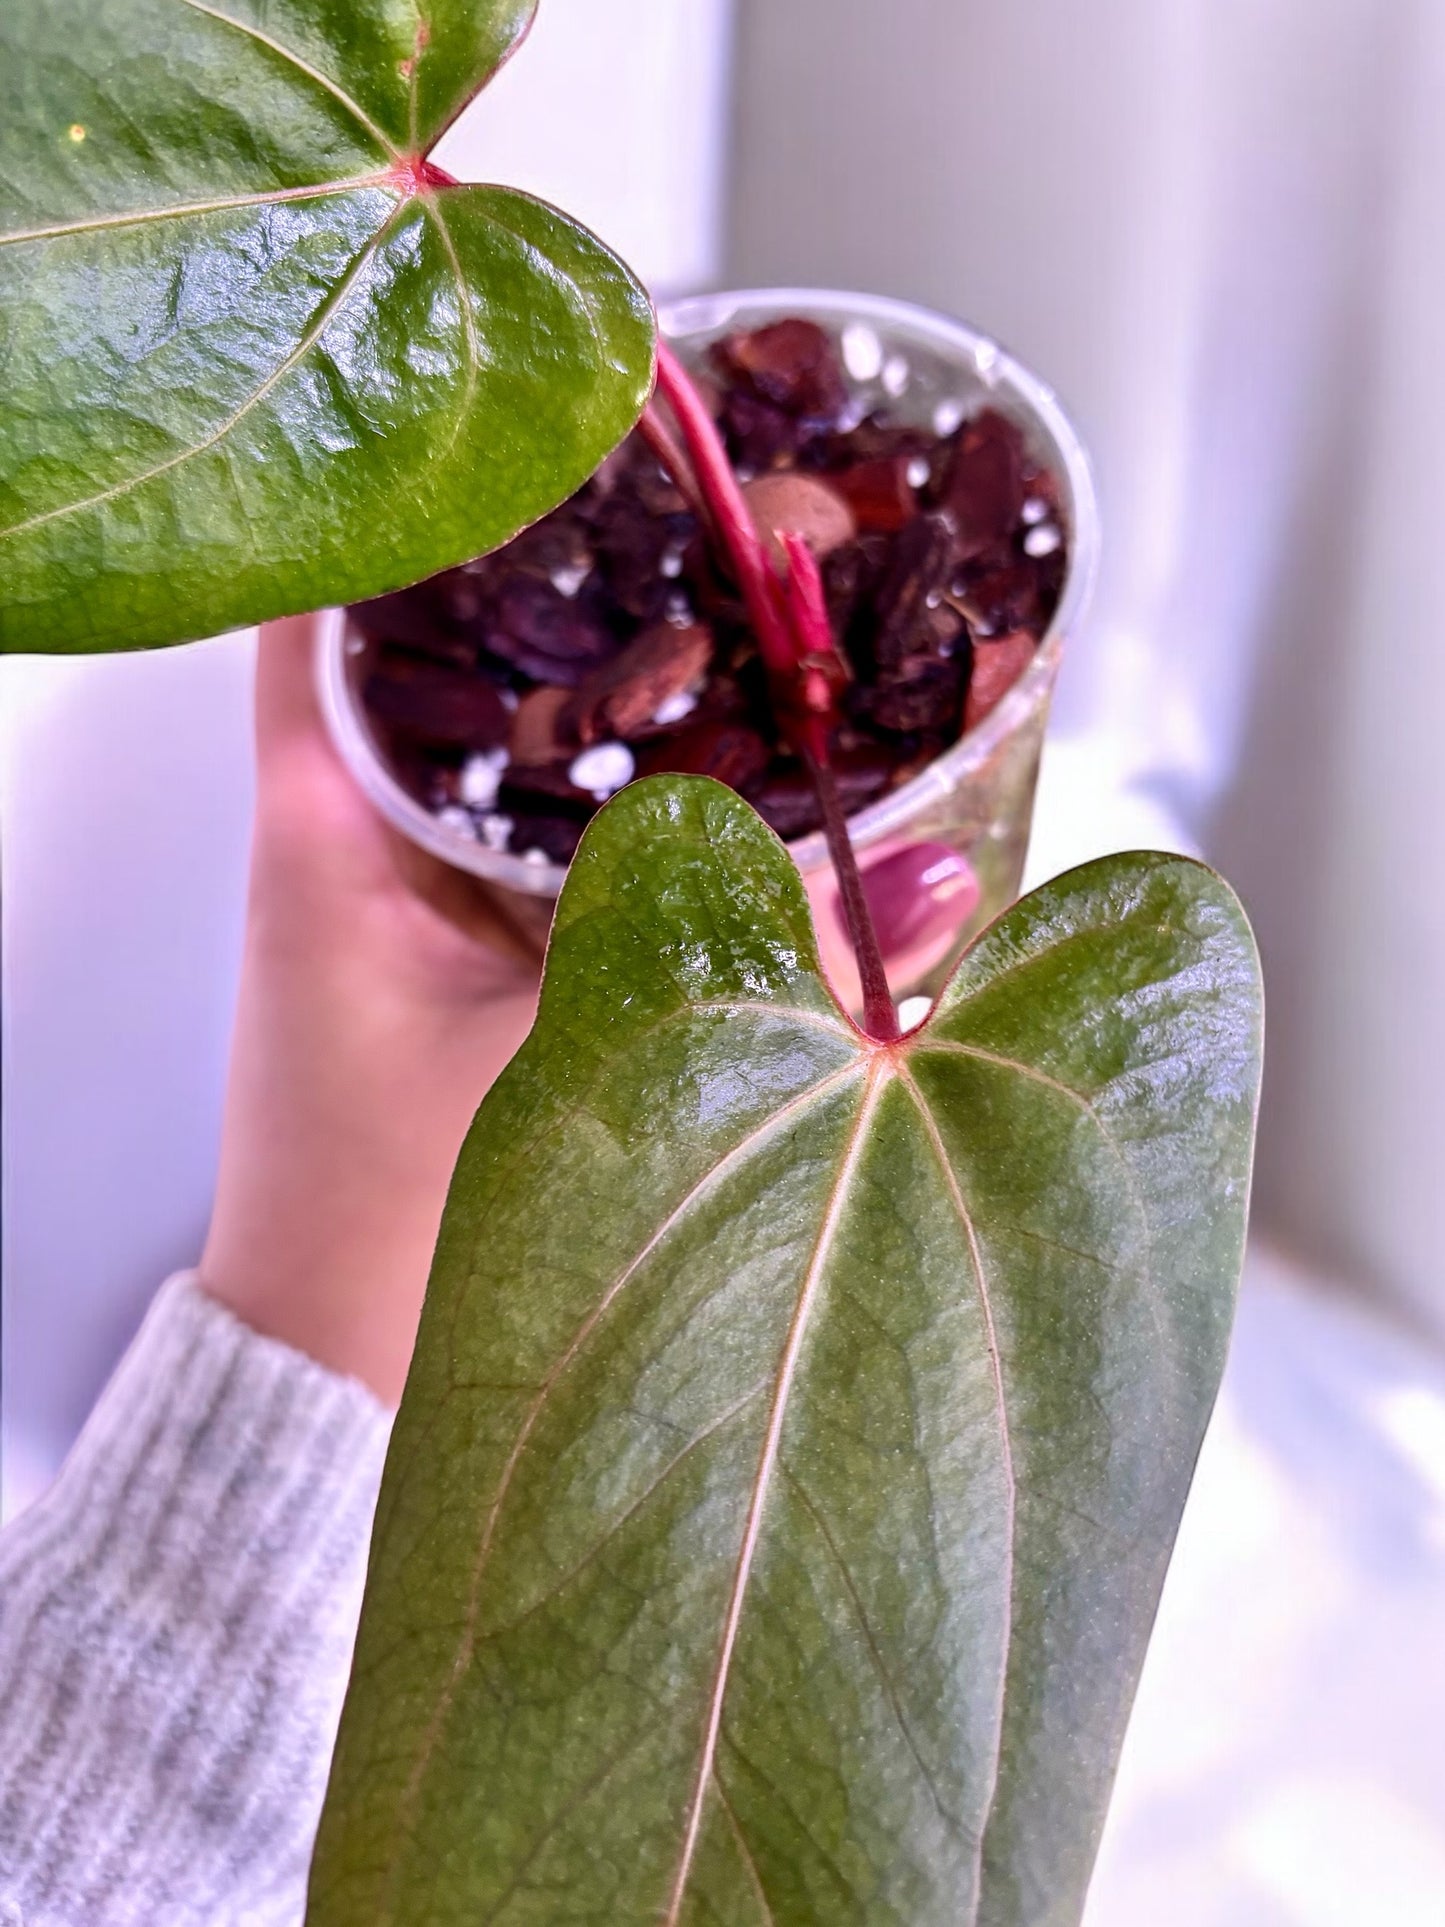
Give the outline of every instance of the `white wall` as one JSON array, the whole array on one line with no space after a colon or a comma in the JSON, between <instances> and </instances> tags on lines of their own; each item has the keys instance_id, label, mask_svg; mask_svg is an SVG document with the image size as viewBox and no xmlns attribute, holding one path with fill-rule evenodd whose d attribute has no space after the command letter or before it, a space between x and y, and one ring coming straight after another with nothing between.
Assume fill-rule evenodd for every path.
<instances>
[{"instance_id":1,"label":"white wall","mask_svg":"<svg viewBox=\"0 0 1445 1927\"><path fill-rule=\"evenodd\" d=\"M717 273L724 183L732 0L544 0L526 44L437 150L437 160L465 180L495 180L528 188L592 226L660 294L704 286Z\"/></svg>"},{"instance_id":2,"label":"white wall","mask_svg":"<svg viewBox=\"0 0 1445 1927\"><path fill-rule=\"evenodd\" d=\"M3 1279L3 1397L0 1459L6 1515L50 1476L162 1276L196 1258L208 1210L219 1128L219 1105L240 940L251 785L249 742L250 642L245 636L142 657L0 662L0 962L4 1090L0 1262Z\"/></svg>"},{"instance_id":3,"label":"white wall","mask_svg":"<svg viewBox=\"0 0 1445 1927\"><path fill-rule=\"evenodd\" d=\"M1440 1198L1445 1159L1445 658L1440 631L1445 602L1445 334L1445 10L1423 0L1400 51L1389 150L1356 283L1367 298L1354 356L1322 418L1335 421L1335 461L1323 472L1305 568L1320 579L1314 596L1289 608L1251 746L1251 761L1220 847L1248 885L1275 969L1272 1032L1274 1070L1262 1173L1264 1203L1300 1246L1325 1263L1368 1280L1438 1337L1445 1337L1445 1215Z\"/></svg>"}]
</instances>

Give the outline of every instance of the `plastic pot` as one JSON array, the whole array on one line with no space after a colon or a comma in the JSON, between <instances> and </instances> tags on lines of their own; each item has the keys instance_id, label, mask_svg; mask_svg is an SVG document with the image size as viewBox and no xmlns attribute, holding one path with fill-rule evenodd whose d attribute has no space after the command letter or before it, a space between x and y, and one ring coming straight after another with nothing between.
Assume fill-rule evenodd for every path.
<instances>
[{"instance_id":1,"label":"plastic pot","mask_svg":"<svg viewBox=\"0 0 1445 1927\"><path fill-rule=\"evenodd\" d=\"M1009 415L1022 430L1031 453L1058 477L1068 550L1068 569L1054 620L1020 679L982 721L916 777L850 819L851 836L876 907L892 985L899 997L935 986L962 948L1018 894L1026 854L1038 770L1051 699L1064 647L1083 619L1096 572L1100 534L1095 491L1084 447L1052 390L994 343L956 320L911 305L868 295L787 289L722 293L673 303L660 312L663 331L685 359L700 356L719 335L790 316L813 318L843 340L852 385L870 406L886 404L895 417L941 429L987 405ZM340 609L323 617L317 671L324 713L337 748L365 794L397 830L434 855L483 879L500 893L515 922L541 936L566 872L564 866L486 847L440 821L402 789L369 728L358 690L368 647ZM808 885L840 992L852 993L847 962L838 957L836 889L823 837L817 832L788 846Z\"/></svg>"}]
</instances>

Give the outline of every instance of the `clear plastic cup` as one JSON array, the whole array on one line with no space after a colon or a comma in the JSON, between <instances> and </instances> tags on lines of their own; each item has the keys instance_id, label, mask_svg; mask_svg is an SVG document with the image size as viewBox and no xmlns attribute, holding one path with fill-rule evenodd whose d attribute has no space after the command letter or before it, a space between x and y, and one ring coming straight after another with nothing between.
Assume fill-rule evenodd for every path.
<instances>
[{"instance_id":1,"label":"clear plastic cup","mask_svg":"<svg viewBox=\"0 0 1445 1927\"><path fill-rule=\"evenodd\" d=\"M853 366L878 372L852 384L871 405L887 406L896 419L941 427L989 405L1019 425L1031 454L1057 476L1068 548L1066 577L1057 611L1030 665L990 714L915 778L850 818L850 832L870 894L909 906L899 929L880 928L892 986L899 997L935 989L967 942L1016 898L1022 878L1048 711L1065 643L1081 624L1092 590L1100 547L1097 498L1083 445L1053 391L994 343L955 320L912 305L869 295L787 289L720 293L674 303L661 309L662 330L686 360L696 358L719 336L794 315L815 320L837 336L852 328ZM398 830L429 852L493 885L515 924L543 937L566 867L484 847L438 820L400 786L370 730L358 688L367 647L340 609L322 618L317 673L324 713L336 746L366 796ZM821 831L788 845L809 889L831 969L845 999L857 993L846 958L839 952L837 890Z\"/></svg>"}]
</instances>

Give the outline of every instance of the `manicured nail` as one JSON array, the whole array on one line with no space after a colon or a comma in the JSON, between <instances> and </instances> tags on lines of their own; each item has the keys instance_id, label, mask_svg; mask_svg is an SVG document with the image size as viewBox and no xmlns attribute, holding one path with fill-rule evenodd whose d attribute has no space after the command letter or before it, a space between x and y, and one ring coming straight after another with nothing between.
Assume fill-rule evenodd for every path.
<instances>
[{"instance_id":1,"label":"manicured nail","mask_svg":"<svg viewBox=\"0 0 1445 1927\"><path fill-rule=\"evenodd\" d=\"M863 870L862 881L886 959L939 941L960 931L972 916L979 902L980 886L972 866L960 852L938 842L919 842L894 851Z\"/></svg>"}]
</instances>

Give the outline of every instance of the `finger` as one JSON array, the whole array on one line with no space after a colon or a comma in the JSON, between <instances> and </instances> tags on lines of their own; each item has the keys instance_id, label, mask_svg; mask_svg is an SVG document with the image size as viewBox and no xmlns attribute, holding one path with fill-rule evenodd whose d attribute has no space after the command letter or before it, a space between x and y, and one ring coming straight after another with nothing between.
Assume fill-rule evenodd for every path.
<instances>
[{"instance_id":1,"label":"finger","mask_svg":"<svg viewBox=\"0 0 1445 1927\"><path fill-rule=\"evenodd\" d=\"M484 882L431 856L382 819L357 787L332 744L321 709L315 670L321 618L303 615L261 625L256 666L256 739L261 802L284 820L285 833L294 839L299 814L305 814L309 828L332 837L332 856L341 846L362 861L373 882L395 875L415 896L475 942L535 975L543 955L552 904L492 891Z\"/></svg>"},{"instance_id":2,"label":"finger","mask_svg":"<svg viewBox=\"0 0 1445 1927\"><path fill-rule=\"evenodd\" d=\"M344 766L324 721L315 677L320 617L300 616L261 625L255 669L254 722L257 775L257 821L296 852L328 844L335 858L344 855L360 882L369 870L375 881L390 864L379 820Z\"/></svg>"},{"instance_id":3,"label":"finger","mask_svg":"<svg viewBox=\"0 0 1445 1927\"><path fill-rule=\"evenodd\" d=\"M274 750L299 740L325 742L315 680L315 664L318 618L309 614L262 624L258 644L255 692L255 719L257 754L264 759Z\"/></svg>"},{"instance_id":4,"label":"finger","mask_svg":"<svg viewBox=\"0 0 1445 1927\"><path fill-rule=\"evenodd\" d=\"M555 904L550 899L532 898L489 886L485 881L434 858L388 826L385 833L397 871L414 894L469 938L522 969L532 979L540 972Z\"/></svg>"}]
</instances>

